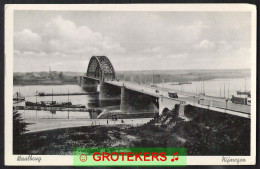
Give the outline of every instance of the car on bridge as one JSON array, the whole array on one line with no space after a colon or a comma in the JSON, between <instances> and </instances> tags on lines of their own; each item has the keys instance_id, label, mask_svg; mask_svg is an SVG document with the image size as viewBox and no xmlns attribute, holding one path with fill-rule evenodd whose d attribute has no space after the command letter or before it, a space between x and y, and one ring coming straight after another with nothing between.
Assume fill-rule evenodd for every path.
<instances>
[{"instance_id":1,"label":"car on bridge","mask_svg":"<svg viewBox=\"0 0 260 169\"><path fill-rule=\"evenodd\" d=\"M157 85L153 84L151 84L151 87L157 87Z\"/></svg>"},{"instance_id":2,"label":"car on bridge","mask_svg":"<svg viewBox=\"0 0 260 169\"><path fill-rule=\"evenodd\" d=\"M247 105L250 105L251 107L251 98L247 98Z\"/></svg>"},{"instance_id":3,"label":"car on bridge","mask_svg":"<svg viewBox=\"0 0 260 169\"><path fill-rule=\"evenodd\" d=\"M176 92L168 92L169 97L174 98L178 98L178 96Z\"/></svg>"}]
</instances>

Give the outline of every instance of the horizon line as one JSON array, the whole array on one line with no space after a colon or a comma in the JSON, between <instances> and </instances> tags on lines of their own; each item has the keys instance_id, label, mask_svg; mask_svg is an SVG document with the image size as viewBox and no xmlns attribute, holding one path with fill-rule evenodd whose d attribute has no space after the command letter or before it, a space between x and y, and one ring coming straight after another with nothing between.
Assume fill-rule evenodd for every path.
<instances>
[{"instance_id":1,"label":"horizon line","mask_svg":"<svg viewBox=\"0 0 260 169\"><path fill-rule=\"evenodd\" d=\"M206 69L201 68L199 69L150 69L140 70L142 69L136 70L115 70L115 72L119 72L134 71L181 71L196 70L243 70L252 69L250 68L226 68L220 69L222 68ZM19 71L13 71L13 73L21 73L36 72L34 73L39 72L50 72L47 70L43 70L45 71L23 71L25 72ZM82 72L84 71L68 71L54 70L50 71L53 72L70 72L79 73L83 73L86 71Z\"/></svg>"}]
</instances>

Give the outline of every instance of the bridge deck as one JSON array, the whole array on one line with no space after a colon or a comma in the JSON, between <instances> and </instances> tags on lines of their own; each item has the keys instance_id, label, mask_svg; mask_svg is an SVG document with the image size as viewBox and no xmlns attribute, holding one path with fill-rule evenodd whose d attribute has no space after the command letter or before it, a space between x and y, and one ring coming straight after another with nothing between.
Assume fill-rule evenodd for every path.
<instances>
[{"instance_id":1,"label":"bridge deck","mask_svg":"<svg viewBox=\"0 0 260 169\"><path fill-rule=\"evenodd\" d=\"M226 98L222 98L210 96L201 95L197 95L193 93L189 93L185 92L175 91L171 89L159 87L151 87L150 85L144 84L140 84L124 81L116 81L106 80L105 83L119 87L124 86L128 89L159 98L160 97L161 97L181 102L183 103L192 105L196 107L207 109L223 113L231 114L234 115L247 118L250 118L251 112L251 106L231 103L230 101L226 102ZM172 91L178 93L178 98L173 98L169 97L168 92L168 91ZM84 76L86 77L95 80L99 81L100 79ZM157 89L160 92L156 92Z\"/></svg>"},{"instance_id":2,"label":"bridge deck","mask_svg":"<svg viewBox=\"0 0 260 169\"><path fill-rule=\"evenodd\" d=\"M117 81L104 81L107 83L112 85L119 86L119 87L124 86L128 89L139 92L156 97L161 97L174 100L177 101L184 102L185 104L189 104L195 106L195 107L204 108L224 113L226 113L242 117L249 118L250 118L251 110L251 106L231 103L229 100L227 103L225 98L220 98L208 96L199 95L188 93L187 93L176 91L174 92L178 93L179 98L173 98L169 97L168 92L169 91L173 91L173 90L165 88L159 87L151 87L150 85L142 84L138 84L129 82ZM160 92L156 92L157 89Z\"/></svg>"}]
</instances>

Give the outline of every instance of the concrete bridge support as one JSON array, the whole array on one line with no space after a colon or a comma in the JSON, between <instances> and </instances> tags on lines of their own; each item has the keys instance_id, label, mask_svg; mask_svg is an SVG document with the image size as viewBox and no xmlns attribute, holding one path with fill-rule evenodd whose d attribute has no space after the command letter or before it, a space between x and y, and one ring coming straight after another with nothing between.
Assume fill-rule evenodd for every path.
<instances>
[{"instance_id":1,"label":"concrete bridge support","mask_svg":"<svg viewBox=\"0 0 260 169\"><path fill-rule=\"evenodd\" d=\"M172 110L174 108L175 108L176 103L178 106L179 104L179 110L177 110L179 115L180 116L184 116L184 114L185 104L181 101L176 100L176 101L172 99L161 97L163 96L160 96L159 101L159 115L161 115L165 109Z\"/></svg>"},{"instance_id":2,"label":"concrete bridge support","mask_svg":"<svg viewBox=\"0 0 260 169\"><path fill-rule=\"evenodd\" d=\"M146 95L142 93L127 89L125 86L121 86L120 106L120 109L122 113L131 113L150 112L154 112L157 110L158 106L157 98L152 96Z\"/></svg>"},{"instance_id":3,"label":"concrete bridge support","mask_svg":"<svg viewBox=\"0 0 260 169\"><path fill-rule=\"evenodd\" d=\"M98 99L100 108L101 107L103 107L107 105L107 102L109 102L108 99L108 91L109 93L108 88L108 86L106 84L105 85L103 81L100 81L100 84L98 84L97 91L99 92Z\"/></svg>"},{"instance_id":4,"label":"concrete bridge support","mask_svg":"<svg viewBox=\"0 0 260 169\"><path fill-rule=\"evenodd\" d=\"M81 82L83 77L81 76L77 76L77 81L79 86L81 86Z\"/></svg>"},{"instance_id":5,"label":"concrete bridge support","mask_svg":"<svg viewBox=\"0 0 260 169\"><path fill-rule=\"evenodd\" d=\"M87 78L83 77L82 77L80 82L81 82L80 84L83 88L87 83Z\"/></svg>"},{"instance_id":6,"label":"concrete bridge support","mask_svg":"<svg viewBox=\"0 0 260 169\"><path fill-rule=\"evenodd\" d=\"M127 111L127 99L125 86L122 86L121 89L121 96L120 109L122 113L128 112Z\"/></svg>"},{"instance_id":7,"label":"concrete bridge support","mask_svg":"<svg viewBox=\"0 0 260 169\"><path fill-rule=\"evenodd\" d=\"M88 92L95 92L97 91L98 81L85 77L81 76L82 77L78 78L78 83L82 88Z\"/></svg>"},{"instance_id":8,"label":"concrete bridge support","mask_svg":"<svg viewBox=\"0 0 260 169\"><path fill-rule=\"evenodd\" d=\"M98 83L97 91L99 92L99 100L106 100L108 97L109 89L108 91L108 86L102 81L101 80L99 85Z\"/></svg>"},{"instance_id":9,"label":"concrete bridge support","mask_svg":"<svg viewBox=\"0 0 260 169\"><path fill-rule=\"evenodd\" d=\"M178 116L185 117L184 113L185 107L185 105L184 104L180 104L179 107L178 113L180 115Z\"/></svg>"},{"instance_id":10,"label":"concrete bridge support","mask_svg":"<svg viewBox=\"0 0 260 169\"><path fill-rule=\"evenodd\" d=\"M101 80L99 84L98 83L97 91L99 92L98 99L100 108L101 107L103 107L115 105L119 105L120 103L120 88L116 87L112 85L108 84Z\"/></svg>"}]
</instances>

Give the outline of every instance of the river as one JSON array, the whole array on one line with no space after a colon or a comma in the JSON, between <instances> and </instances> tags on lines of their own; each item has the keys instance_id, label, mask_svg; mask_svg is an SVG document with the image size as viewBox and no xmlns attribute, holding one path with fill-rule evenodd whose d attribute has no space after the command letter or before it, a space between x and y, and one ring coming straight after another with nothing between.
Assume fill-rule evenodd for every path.
<instances>
[{"instance_id":1,"label":"river","mask_svg":"<svg viewBox=\"0 0 260 169\"><path fill-rule=\"evenodd\" d=\"M36 100L36 91L40 92L51 93L62 93L75 92L80 93L85 92L80 86L76 85L32 85L28 86L14 86L14 93L19 92L25 97L26 101L30 101L35 102ZM68 118L70 119L81 118L79 119L86 118L90 118L90 116L88 112L75 112L57 111L54 113L47 111L24 110L23 110L20 111L24 119L43 118L60 118L64 119ZM53 100L59 102L65 102L69 101L73 104L80 104L84 105L88 107L91 100L95 100L97 96L98 95L70 95L69 97L67 96L53 96ZM39 97L38 95L37 100L37 102L44 101L50 101L52 100L52 96ZM21 106L25 105L25 101L14 105Z\"/></svg>"},{"instance_id":2,"label":"river","mask_svg":"<svg viewBox=\"0 0 260 169\"><path fill-rule=\"evenodd\" d=\"M186 92L199 93L203 92L203 83L204 85L204 91L206 95L212 96L231 97L231 95L235 95L237 90L250 90L250 85L251 81L250 78L246 79L240 78L236 78L232 79L215 79L202 82L197 81L193 81L192 84L176 85L171 85L171 83L160 84L160 86L170 88L174 90L177 90ZM56 93L79 92L85 92L80 86L76 85L31 85L29 86L14 86L13 92L20 92L26 99L26 101L30 101L35 102L36 100L36 91L40 92L51 93ZM21 110L22 117L26 119L33 119L37 118L37 119L41 118L52 119L52 118L57 119L89 119L90 117L89 112L75 112L57 111L54 113L47 111L23 110ZM96 95L77 95L75 96L72 95L68 96L53 96L53 101L61 102L65 102L69 100L73 104L82 104L88 107L99 107L98 103L95 102L98 96ZM52 96L46 96L44 97L37 97L37 101L52 101ZM25 104L25 102L14 104L21 106Z\"/></svg>"},{"instance_id":3,"label":"river","mask_svg":"<svg viewBox=\"0 0 260 169\"><path fill-rule=\"evenodd\" d=\"M197 94L201 93L205 93L205 95L218 97L222 97L231 98L232 95L236 95L236 91L240 90L243 91L248 90L246 91L251 91L251 80L250 78L244 79L246 78L236 78L232 79L214 79L206 81L194 81L190 82L193 84L176 85L172 85L172 83L168 83L160 84L159 86L172 89L177 91L181 91L191 93L197 93Z\"/></svg>"}]
</instances>

